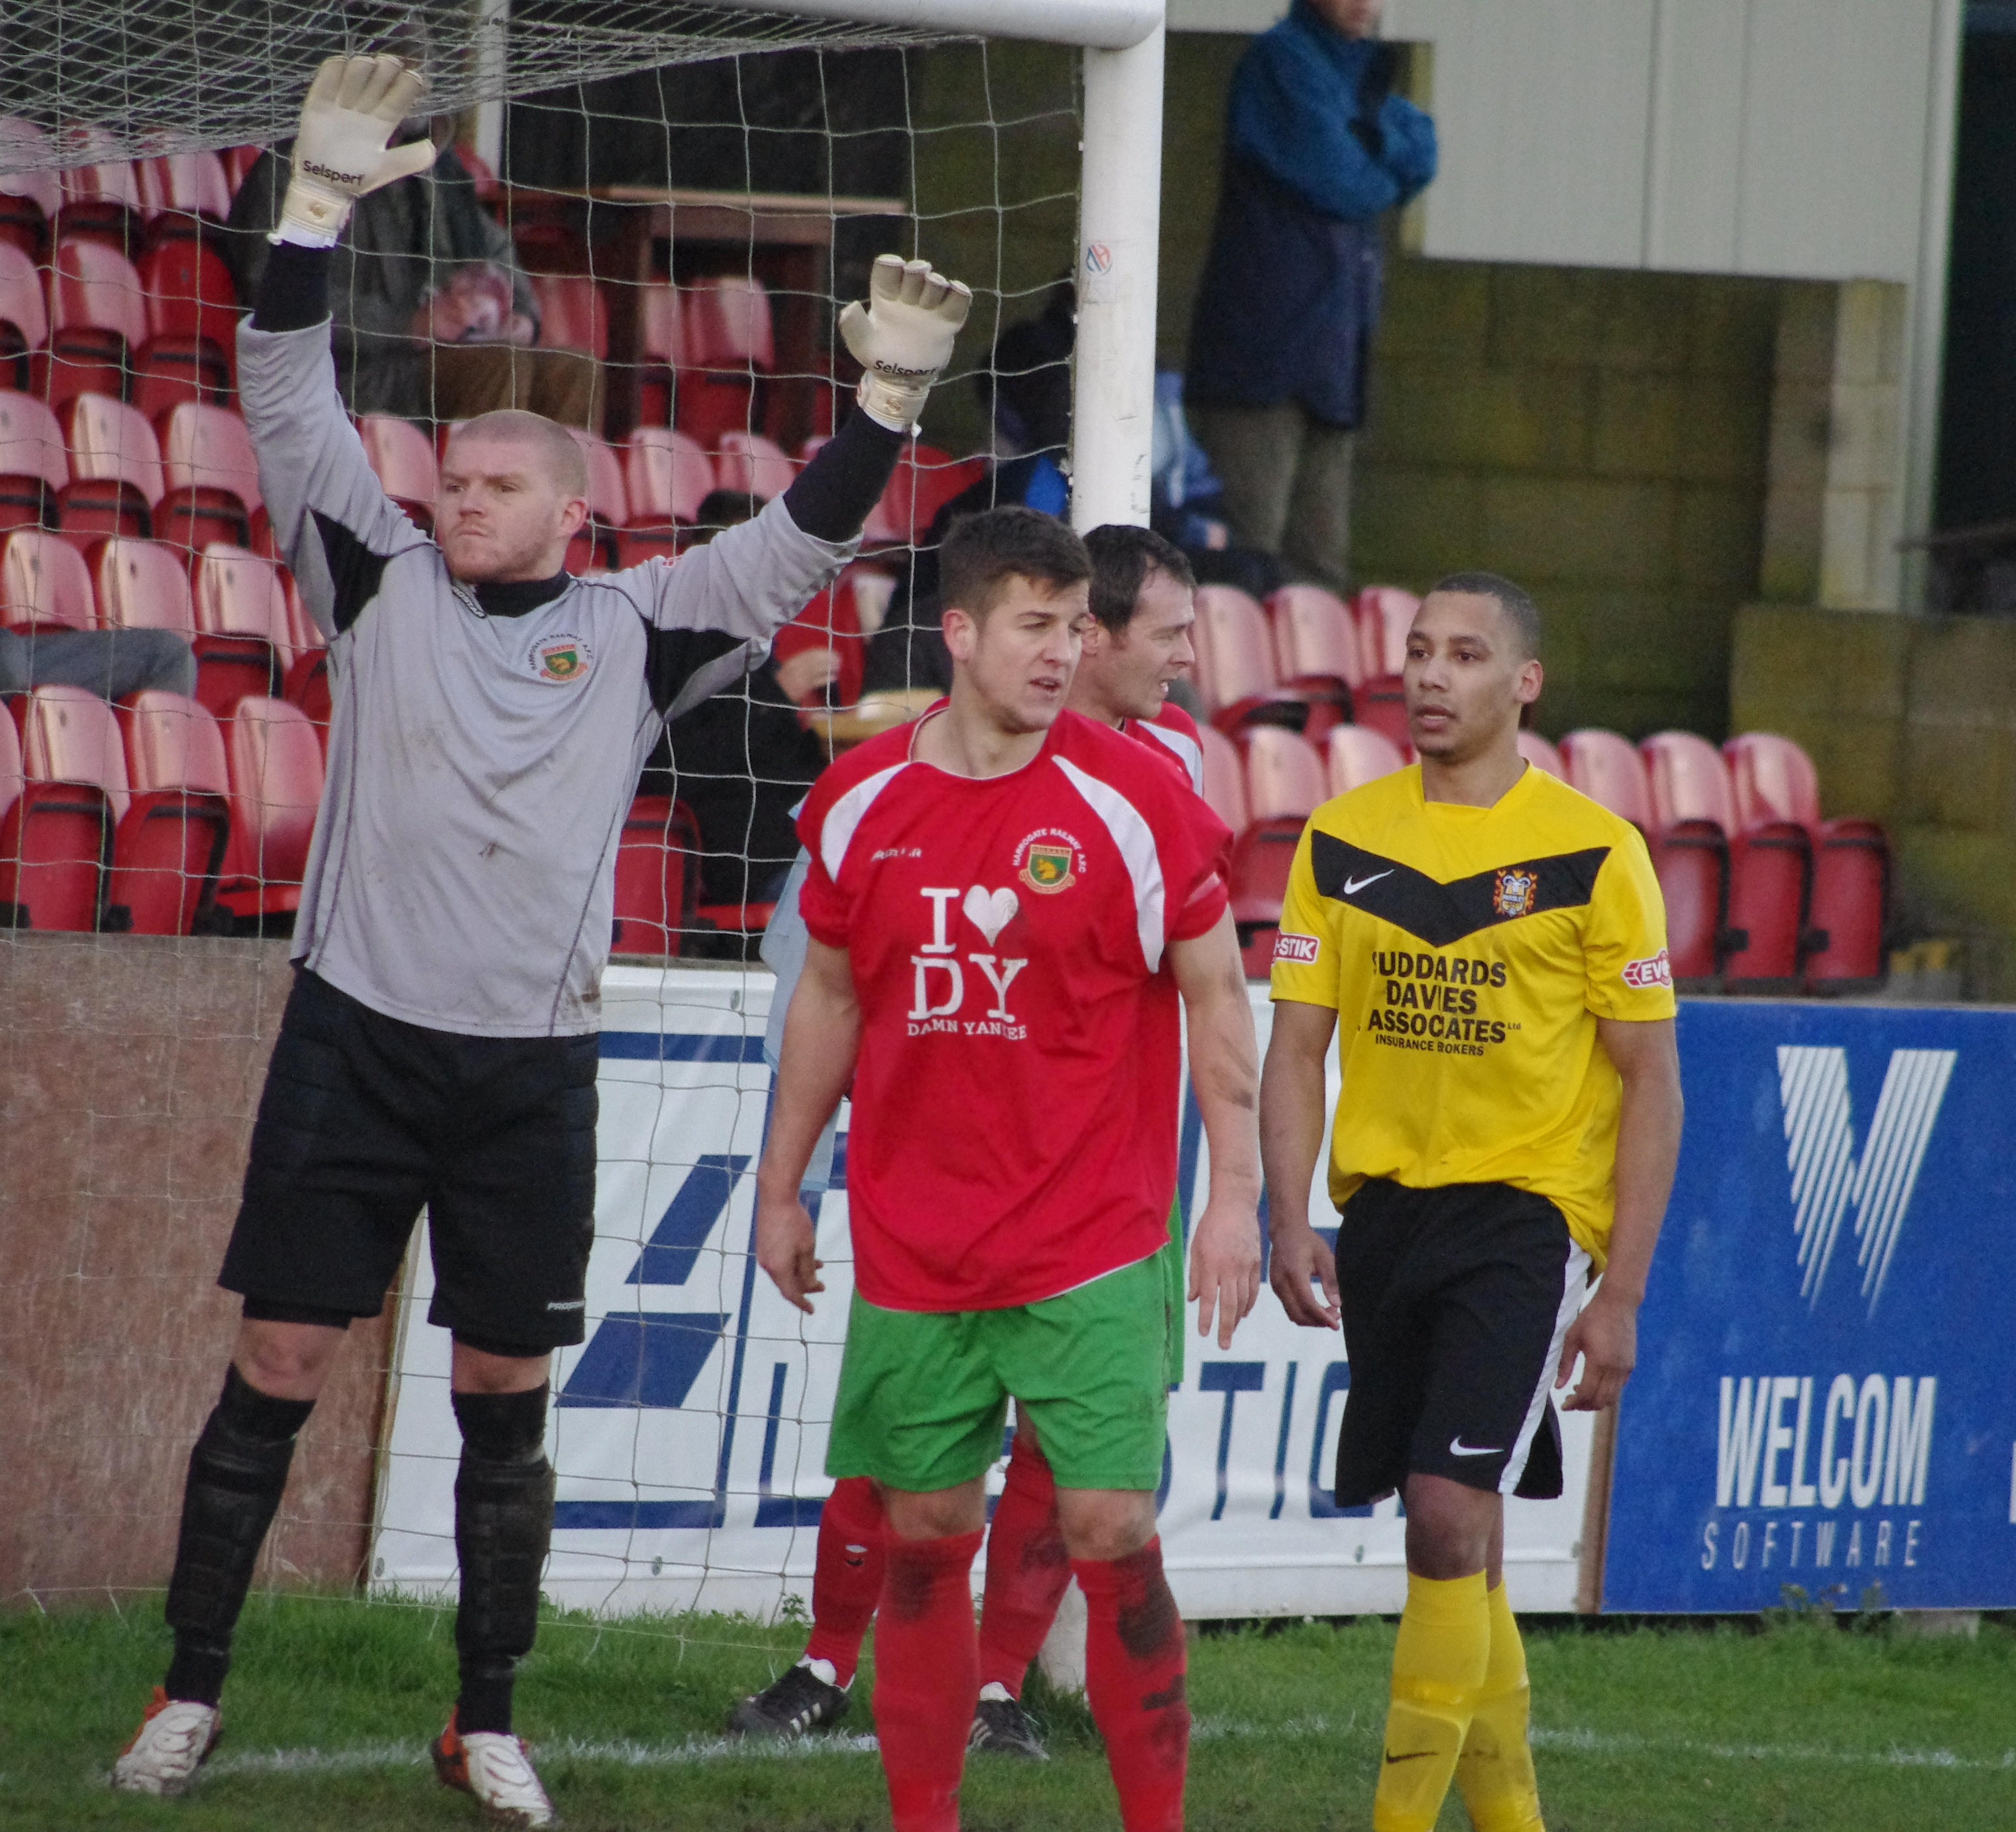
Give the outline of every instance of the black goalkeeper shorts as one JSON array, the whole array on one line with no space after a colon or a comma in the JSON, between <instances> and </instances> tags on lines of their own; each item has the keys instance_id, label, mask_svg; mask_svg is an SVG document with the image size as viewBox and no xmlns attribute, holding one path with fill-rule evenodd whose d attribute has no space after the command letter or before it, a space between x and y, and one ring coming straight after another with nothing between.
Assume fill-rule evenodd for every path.
<instances>
[{"instance_id":1,"label":"black goalkeeper shorts","mask_svg":"<svg viewBox=\"0 0 2016 1832\"><path fill-rule=\"evenodd\" d=\"M1339 1435L1335 1495L1339 1506L1361 1506L1396 1491L1411 1473L1440 1475L1475 1488L1538 1499L1559 1496L1564 1486L1560 1427L1550 1396L1564 1336L1583 1303L1590 1263L1552 1201L1503 1184L1458 1185L1423 1190L1370 1179L1350 1198L1341 1214L1335 1252L1350 1381Z\"/></svg>"},{"instance_id":2,"label":"black goalkeeper shorts","mask_svg":"<svg viewBox=\"0 0 2016 1832\"><path fill-rule=\"evenodd\" d=\"M546 1349L583 1340L585 1275L593 1232L599 1038L481 1038L434 1031L380 1015L304 968L297 970L267 1074L254 1128L242 1201L218 1282L257 1304L375 1316L399 1268L422 1206L427 1209L436 1282L429 1321L477 1340Z\"/></svg>"}]
</instances>

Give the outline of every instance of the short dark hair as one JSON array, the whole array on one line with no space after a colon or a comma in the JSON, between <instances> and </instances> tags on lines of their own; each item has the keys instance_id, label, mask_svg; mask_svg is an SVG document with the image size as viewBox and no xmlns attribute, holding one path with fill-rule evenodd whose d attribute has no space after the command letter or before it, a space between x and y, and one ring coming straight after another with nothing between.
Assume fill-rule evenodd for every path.
<instances>
[{"instance_id":1,"label":"short dark hair","mask_svg":"<svg viewBox=\"0 0 2016 1832\"><path fill-rule=\"evenodd\" d=\"M768 499L751 492L727 489L716 489L707 492L697 507L694 517L697 527L717 532L756 518Z\"/></svg>"},{"instance_id":2,"label":"short dark hair","mask_svg":"<svg viewBox=\"0 0 2016 1832\"><path fill-rule=\"evenodd\" d=\"M977 618L985 617L1013 578L1027 578L1056 592L1090 579L1093 564L1082 539L1063 521L1033 509L1012 504L979 512L955 521L940 552L940 600L944 608L959 608Z\"/></svg>"},{"instance_id":3,"label":"short dark hair","mask_svg":"<svg viewBox=\"0 0 2016 1832\"><path fill-rule=\"evenodd\" d=\"M1497 601L1527 659L1539 658L1543 631L1541 615L1534 599L1521 587L1503 576L1483 570L1456 572L1438 579L1430 588L1430 593L1448 593L1489 597Z\"/></svg>"},{"instance_id":4,"label":"short dark hair","mask_svg":"<svg viewBox=\"0 0 2016 1832\"><path fill-rule=\"evenodd\" d=\"M1160 571L1184 588L1194 590L1197 580L1188 559L1179 548L1151 528L1110 523L1090 530L1082 537L1092 562L1090 609L1100 624L1117 636L1124 633L1134 616L1139 597L1151 572Z\"/></svg>"}]
</instances>

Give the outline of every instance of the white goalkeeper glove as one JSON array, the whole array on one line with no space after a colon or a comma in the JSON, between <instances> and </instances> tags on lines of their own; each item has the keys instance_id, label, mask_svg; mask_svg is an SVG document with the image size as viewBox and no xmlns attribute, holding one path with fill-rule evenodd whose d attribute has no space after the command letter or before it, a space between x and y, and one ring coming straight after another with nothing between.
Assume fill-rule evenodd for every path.
<instances>
[{"instance_id":1,"label":"white goalkeeper glove","mask_svg":"<svg viewBox=\"0 0 2016 1832\"><path fill-rule=\"evenodd\" d=\"M305 99L292 157L292 170L275 240L323 247L335 244L356 199L398 179L424 172L434 165L437 150L429 139L389 150L387 143L424 88L424 78L392 56L331 56L322 63Z\"/></svg>"},{"instance_id":2,"label":"white goalkeeper glove","mask_svg":"<svg viewBox=\"0 0 2016 1832\"><path fill-rule=\"evenodd\" d=\"M865 370L856 397L862 409L884 427L905 433L913 431L932 384L950 359L957 333L965 323L973 299L964 283L946 279L923 261L907 261L893 254L878 257L872 271L869 301L849 304L837 323L848 348Z\"/></svg>"}]
</instances>

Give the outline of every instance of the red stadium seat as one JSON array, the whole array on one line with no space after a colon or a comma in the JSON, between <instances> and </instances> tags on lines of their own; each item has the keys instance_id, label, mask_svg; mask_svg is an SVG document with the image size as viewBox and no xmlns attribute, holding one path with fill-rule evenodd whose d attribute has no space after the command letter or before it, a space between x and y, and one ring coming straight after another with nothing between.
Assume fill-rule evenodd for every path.
<instances>
[{"instance_id":1,"label":"red stadium seat","mask_svg":"<svg viewBox=\"0 0 2016 1832\"><path fill-rule=\"evenodd\" d=\"M42 351L49 337L48 315L40 271L30 255L13 243L0 240L0 380L8 388L25 391L32 386L34 366L30 353Z\"/></svg>"},{"instance_id":2,"label":"red stadium seat","mask_svg":"<svg viewBox=\"0 0 2016 1832\"><path fill-rule=\"evenodd\" d=\"M83 688L55 686L37 688L17 699L14 710L20 722L20 791L0 824L0 926L90 932L99 925L105 867L114 829L129 802L123 750L112 709Z\"/></svg>"},{"instance_id":3,"label":"red stadium seat","mask_svg":"<svg viewBox=\"0 0 2016 1832\"><path fill-rule=\"evenodd\" d=\"M868 539L871 544L916 545L923 541L944 505L966 491L986 474L985 460L955 460L938 448L916 443L905 448L871 518ZM808 460L814 450L805 449L800 455Z\"/></svg>"},{"instance_id":4,"label":"red stadium seat","mask_svg":"<svg viewBox=\"0 0 2016 1832\"><path fill-rule=\"evenodd\" d=\"M232 395L237 305L230 273L214 246L191 239L177 237L144 254L138 268L145 292L149 337L133 361L132 402L152 420L178 404L199 401L221 406Z\"/></svg>"},{"instance_id":5,"label":"red stadium seat","mask_svg":"<svg viewBox=\"0 0 2016 1832\"><path fill-rule=\"evenodd\" d=\"M91 629L96 623L92 581L82 556L56 535L45 530L21 528L0 536L0 626L20 634L38 629Z\"/></svg>"},{"instance_id":6,"label":"red stadium seat","mask_svg":"<svg viewBox=\"0 0 2016 1832\"><path fill-rule=\"evenodd\" d=\"M1718 940L1718 968L1732 986L1787 988L1796 982L1810 892L1812 854L1805 829L1791 822L1772 821L1744 828L1737 818L1734 793L1723 759L1713 746L1693 734L1667 731L1647 738L1641 745L1651 790L1654 866L1660 866L1663 852L1676 845L1693 853L1704 850L1705 828L1719 834L1726 849L1728 870L1723 924Z\"/></svg>"},{"instance_id":7,"label":"red stadium seat","mask_svg":"<svg viewBox=\"0 0 2016 1832\"><path fill-rule=\"evenodd\" d=\"M60 493L70 478L68 460L59 425L47 406L27 394L0 390L0 528L56 524Z\"/></svg>"},{"instance_id":8,"label":"red stadium seat","mask_svg":"<svg viewBox=\"0 0 2016 1832\"><path fill-rule=\"evenodd\" d=\"M1333 593L1312 584L1292 584L1279 588L1265 600L1274 634L1277 677L1283 685L1291 687L1355 688L1364 677L1359 634L1348 607Z\"/></svg>"},{"instance_id":9,"label":"red stadium seat","mask_svg":"<svg viewBox=\"0 0 2016 1832\"><path fill-rule=\"evenodd\" d=\"M722 276L702 279L686 293L682 311L686 364L680 369L673 404L673 424L715 449L729 431L755 431L762 422L763 406L758 384L774 365L774 342L768 296L760 281L746 276Z\"/></svg>"},{"instance_id":10,"label":"red stadium seat","mask_svg":"<svg viewBox=\"0 0 2016 1832\"><path fill-rule=\"evenodd\" d=\"M254 145L242 145L222 150L219 153L231 195L234 197L247 175L266 149Z\"/></svg>"},{"instance_id":11,"label":"red stadium seat","mask_svg":"<svg viewBox=\"0 0 2016 1832\"><path fill-rule=\"evenodd\" d=\"M623 826L616 863L612 952L619 954L675 955L679 950L680 930L690 927L696 913L697 863L700 842L697 823L685 806L659 795L637 796Z\"/></svg>"},{"instance_id":12,"label":"red stadium seat","mask_svg":"<svg viewBox=\"0 0 2016 1832\"><path fill-rule=\"evenodd\" d=\"M796 465L774 442L758 434L730 431L722 435L715 466L718 489L745 492L768 501L788 489L796 474Z\"/></svg>"},{"instance_id":13,"label":"red stadium seat","mask_svg":"<svg viewBox=\"0 0 2016 1832\"><path fill-rule=\"evenodd\" d=\"M623 478L621 461L614 448L578 428L568 429L581 449L588 469L589 521L570 543L566 564L568 571L576 573L614 567L618 558L618 533L628 518L628 497Z\"/></svg>"},{"instance_id":14,"label":"red stadium seat","mask_svg":"<svg viewBox=\"0 0 2016 1832\"><path fill-rule=\"evenodd\" d=\"M1366 676L1399 675L1404 670L1406 636L1422 600L1414 593L1395 586L1370 586L1359 591L1352 602L1352 611L1359 629L1361 661Z\"/></svg>"},{"instance_id":15,"label":"red stadium seat","mask_svg":"<svg viewBox=\"0 0 2016 1832\"><path fill-rule=\"evenodd\" d=\"M1244 763L1233 741L1208 723L1197 728L1203 752L1204 796L1208 805L1236 836L1248 824L1250 817L1245 790Z\"/></svg>"},{"instance_id":16,"label":"red stadium seat","mask_svg":"<svg viewBox=\"0 0 2016 1832\"><path fill-rule=\"evenodd\" d=\"M388 414L369 413L361 417L358 431L368 460L387 496L424 532L431 532L438 487L438 472L434 448L426 435L411 423Z\"/></svg>"},{"instance_id":17,"label":"red stadium seat","mask_svg":"<svg viewBox=\"0 0 2016 1832\"><path fill-rule=\"evenodd\" d=\"M1552 743L1537 732L1521 728L1518 734L1517 741L1520 754L1529 763L1561 781L1566 781L1566 766L1561 752Z\"/></svg>"},{"instance_id":18,"label":"red stadium seat","mask_svg":"<svg viewBox=\"0 0 2016 1832\"><path fill-rule=\"evenodd\" d=\"M1411 734L1407 718L1403 681L1399 673L1395 673L1367 676L1352 693L1353 719L1359 725L1384 735L1405 756L1412 753Z\"/></svg>"},{"instance_id":19,"label":"red stadium seat","mask_svg":"<svg viewBox=\"0 0 2016 1832\"><path fill-rule=\"evenodd\" d=\"M61 204L60 186L56 171L41 163L49 153L48 137L41 128L20 117L0 116L0 167L13 166L16 169L0 171L0 241L15 246L31 257L39 257L46 247L49 228Z\"/></svg>"},{"instance_id":20,"label":"red stadium seat","mask_svg":"<svg viewBox=\"0 0 2016 1832\"><path fill-rule=\"evenodd\" d=\"M86 127L70 131L64 146L70 159L59 174L62 198L56 225L58 243L91 239L122 252L136 245L142 208L138 178L131 163L117 158L89 163L92 152L117 150L112 136L101 128Z\"/></svg>"},{"instance_id":21,"label":"red stadium seat","mask_svg":"<svg viewBox=\"0 0 2016 1832\"><path fill-rule=\"evenodd\" d=\"M1251 943L1260 929L1278 928L1292 860L1305 824L1301 820L1255 820L1233 841L1228 873L1230 907L1243 949Z\"/></svg>"},{"instance_id":22,"label":"red stadium seat","mask_svg":"<svg viewBox=\"0 0 2016 1832\"><path fill-rule=\"evenodd\" d=\"M247 550L216 543L204 549L193 570L192 584L196 635L193 644L198 665L196 697L216 717L229 718L239 701L248 695L262 698L273 694L293 659L292 636L284 591L276 566Z\"/></svg>"},{"instance_id":23,"label":"red stadium seat","mask_svg":"<svg viewBox=\"0 0 2016 1832\"><path fill-rule=\"evenodd\" d=\"M110 396L85 393L71 400L62 414L69 447L71 481L59 494L60 530L67 539L84 546L105 536L147 536L152 532L152 511L164 492L164 478L157 440L152 427L137 410Z\"/></svg>"},{"instance_id":24,"label":"red stadium seat","mask_svg":"<svg viewBox=\"0 0 2016 1832\"><path fill-rule=\"evenodd\" d=\"M326 647L310 647L298 650L286 675L281 697L301 710L314 727L326 760L333 712L331 687L328 669L328 651Z\"/></svg>"},{"instance_id":25,"label":"red stadium seat","mask_svg":"<svg viewBox=\"0 0 2016 1832\"><path fill-rule=\"evenodd\" d=\"M1196 622L1190 633L1197 655L1196 678L1213 723L1228 733L1257 719L1306 731L1310 704L1305 695L1280 691L1276 680L1272 631L1259 603L1242 591L1227 585L1199 586L1195 598Z\"/></svg>"},{"instance_id":26,"label":"red stadium seat","mask_svg":"<svg viewBox=\"0 0 2016 1832\"><path fill-rule=\"evenodd\" d=\"M1587 728L1566 734L1558 747L1566 772L1564 780L1580 792L1649 833L1654 824L1651 788L1643 758L1629 740L1617 734L1598 728Z\"/></svg>"},{"instance_id":27,"label":"red stadium seat","mask_svg":"<svg viewBox=\"0 0 2016 1832\"><path fill-rule=\"evenodd\" d=\"M301 883L323 781L322 752L311 723L300 709L279 700L255 696L239 701L228 725L225 745L231 790L232 834L218 901L243 919L286 913L298 909Z\"/></svg>"},{"instance_id":28,"label":"red stadium seat","mask_svg":"<svg viewBox=\"0 0 2016 1832\"><path fill-rule=\"evenodd\" d=\"M671 559L677 553L678 528L694 524L700 503L716 485L714 463L693 437L671 428L648 426L638 427L629 435L624 463L630 518L618 540L620 563L626 567L656 554Z\"/></svg>"},{"instance_id":29,"label":"red stadium seat","mask_svg":"<svg viewBox=\"0 0 2016 1832\"><path fill-rule=\"evenodd\" d=\"M136 175L140 205L152 236L160 233L157 219L168 216L187 219L201 217L221 225L229 215L232 188L223 162L214 152L200 151L146 159L137 162Z\"/></svg>"},{"instance_id":30,"label":"red stadium seat","mask_svg":"<svg viewBox=\"0 0 2016 1832\"><path fill-rule=\"evenodd\" d=\"M1277 727L1258 726L1243 732L1248 819L1252 823L1283 818L1301 823L1330 794L1324 761L1313 745L1300 734Z\"/></svg>"},{"instance_id":31,"label":"red stadium seat","mask_svg":"<svg viewBox=\"0 0 2016 1832\"><path fill-rule=\"evenodd\" d=\"M88 393L124 399L128 373L149 335L145 298L137 271L117 247L94 240L59 242L49 276L50 336L47 354L36 362L34 391L57 409L79 395Z\"/></svg>"},{"instance_id":32,"label":"red stadium seat","mask_svg":"<svg viewBox=\"0 0 2016 1832\"><path fill-rule=\"evenodd\" d=\"M185 557L160 543L146 539L115 538L98 543L88 556L99 625L113 629L167 629L193 639L196 626Z\"/></svg>"},{"instance_id":33,"label":"red stadium seat","mask_svg":"<svg viewBox=\"0 0 2016 1832\"><path fill-rule=\"evenodd\" d=\"M1780 823L1795 823L1806 832L1813 855L1813 876L1802 968L1806 986L1815 990L1839 991L1874 986L1882 978L1890 884L1890 849L1886 834L1877 823L1852 817L1824 820L1820 815L1816 774L1805 752L1791 739L1759 732L1733 737L1723 748L1732 780L1737 820L1745 831Z\"/></svg>"},{"instance_id":34,"label":"red stadium seat","mask_svg":"<svg viewBox=\"0 0 2016 1832\"><path fill-rule=\"evenodd\" d=\"M1327 736L1327 787L1330 795L1342 794L1405 767L1404 755L1386 736L1369 727L1352 725L1334 727Z\"/></svg>"},{"instance_id":35,"label":"red stadium seat","mask_svg":"<svg viewBox=\"0 0 2016 1832\"><path fill-rule=\"evenodd\" d=\"M148 691L129 697L117 709L124 737L131 802L116 831L104 926L149 934L185 934L218 924L202 921L209 913L229 832L229 783L223 737L213 716L198 702L167 691Z\"/></svg>"},{"instance_id":36,"label":"red stadium seat","mask_svg":"<svg viewBox=\"0 0 2016 1832\"><path fill-rule=\"evenodd\" d=\"M606 360L608 351L608 316L607 303L595 280L587 275L533 274L529 276L531 287L538 306L540 319L539 344L545 348L588 352L599 362Z\"/></svg>"},{"instance_id":37,"label":"red stadium seat","mask_svg":"<svg viewBox=\"0 0 2016 1832\"><path fill-rule=\"evenodd\" d=\"M225 407L188 401L172 409L162 422L161 437L165 490L154 514L158 538L196 551L220 540L243 546L251 544L251 514L263 506L256 460L245 424L236 413Z\"/></svg>"},{"instance_id":38,"label":"red stadium seat","mask_svg":"<svg viewBox=\"0 0 2016 1832\"><path fill-rule=\"evenodd\" d=\"M673 286L654 285L641 290L638 305L642 361L639 376L639 424L664 427L671 425L679 372L690 367L686 327L685 295Z\"/></svg>"}]
</instances>

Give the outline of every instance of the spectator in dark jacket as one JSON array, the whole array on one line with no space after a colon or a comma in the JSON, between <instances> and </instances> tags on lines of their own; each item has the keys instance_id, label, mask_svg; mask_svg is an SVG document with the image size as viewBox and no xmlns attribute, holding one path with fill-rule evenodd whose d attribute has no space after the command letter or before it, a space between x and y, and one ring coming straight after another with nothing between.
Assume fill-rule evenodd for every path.
<instances>
[{"instance_id":1,"label":"spectator in dark jacket","mask_svg":"<svg viewBox=\"0 0 2016 1832\"><path fill-rule=\"evenodd\" d=\"M1193 424L1219 476L1237 543L1280 556L1293 572L1342 590L1347 588L1352 434L1364 418L1366 371L1380 305L1382 262L1378 218L1414 197L1434 176L1437 157L1432 121L1391 90L1395 54L1373 38L1380 0L1295 0L1287 18L1255 41L1237 69L1229 98L1226 164L1214 236L1197 299L1185 400Z\"/></svg>"}]
</instances>

